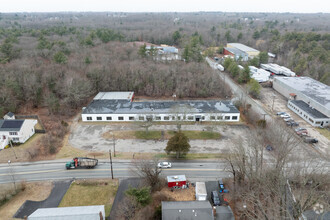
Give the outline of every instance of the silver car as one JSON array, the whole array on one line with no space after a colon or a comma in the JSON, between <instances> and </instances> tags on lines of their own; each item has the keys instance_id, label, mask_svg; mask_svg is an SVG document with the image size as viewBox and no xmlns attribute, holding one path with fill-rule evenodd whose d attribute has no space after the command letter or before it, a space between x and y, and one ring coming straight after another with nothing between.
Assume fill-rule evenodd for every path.
<instances>
[{"instance_id":1,"label":"silver car","mask_svg":"<svg viewBox=\"0 0 330 220\"><path fill-rule=\"evenodd\" d=\"M172 166L170 162L161 162L159 163L158 164L158 168L171 168L171 166Z\"/></svg>"}]
</instances>

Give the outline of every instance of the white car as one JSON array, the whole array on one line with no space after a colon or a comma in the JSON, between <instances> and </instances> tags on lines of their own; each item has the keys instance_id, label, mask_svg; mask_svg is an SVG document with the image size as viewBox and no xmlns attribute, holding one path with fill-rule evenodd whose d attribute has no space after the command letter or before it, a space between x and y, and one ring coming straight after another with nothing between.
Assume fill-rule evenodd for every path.
<instances>
[{"instance_id":1,"label":"white car","mask_svg":"<svg viewBox=\"0 0 330 220\"><path fill-rule=\"evenodd\" d=\"M281 116L279 117L286 118L292 117L290 115L286 113L286 114L279 115Z\"/></svg>"},{"instance_id":2,"label":"white car","mask_svg":"<svg viewBox=\"0 0 330 220\"><path fill-rule=\"evenodd\" d=\"M158 168L171 168L171 166L172 166L170 162L161 162L159 163L158 164Z\"/></svg>"}]
</instances>

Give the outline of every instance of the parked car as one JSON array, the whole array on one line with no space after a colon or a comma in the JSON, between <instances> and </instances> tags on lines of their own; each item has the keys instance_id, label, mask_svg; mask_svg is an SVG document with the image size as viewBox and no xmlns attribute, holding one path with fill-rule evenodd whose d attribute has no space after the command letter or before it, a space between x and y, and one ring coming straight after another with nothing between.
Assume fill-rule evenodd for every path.
<instances>
[{"instance_id":1,"label":"parked car","mask_svg":"<svg viewBox=\"0 0 330 220\"><path fill-rule=\"evenodd\" d=\"M171 166L172 166L170 162L161 162L159 163L158 164L158 168L171 168Z\"/></svg>"},{"instance_id":2,"label":"parked car","mask_svg":"<svg viewBox=\"0 0 330 220\"><path fill-rule=\"evenodd\" d=\"M290 115L286 113L286 114L279 115L281 116L279 117L286 118L292 117Z\"/></svg>"},{"instance_id":3,"label":"parked car","mask_svg":"<svg viewBox=\"0 0 330 220\"><path fill-rule=\"evenodd\" d=\"M299 127L295 129L296 132L304 130L308 131L307 130L306 128Z\"/></svg>"},{"instance_id":4,"label":"parked car","mask_svg":"<svg viewBox=\"0 0 330 220\"><path fill-rule=\"evenodd\" d=\"M290 117L286 117L288 118L284 118L284 121L289 122L289 121L293 121L294 120Z\"/></svg>"},{"instance_id":5,"label":"parked car","mask_svg":"<svg viewBox=\"0 0 330 220\"><path fill-rule=\"evenodd\" d=\"M286 114L286 112L277 112L276 115L279 115L277 116L282 115Z\"/></svg>"},{"instance_id":6,"label":"parked car","mask_svg":"<svg viewBox=\"0 0 330 220\"><path fill-rule=\"evenodd\" d=\"M296 131L297 134L301 136L305 136L309 133L308 132L307 130L299 130L301 131Z\"/></svg>"},{"instance_id":7,"label":"parked car","mask_svg":"<svg viewBox=\"0 0 330 220\"><path fill-rule=\"evenodd\" d=\"M220 190L218 191L221 193L228 193L229 192L226 188L225 190L224 184L222 180L223 179L219 179L219 182L218 180Z\"/></svg>"},{"instance_id":8,"label":"parked car","mask_svg":"<svg viewBox=\"0 0 330 220\"><path fill-rule=\"evenodd\" d=\"M304 140L305 143L318 143L318 140L315 138L309 137L305 137Z\"/></svg>"},{"instance_id":9,"label":"parked car","mask_svg":"<svg viewBox=\"0 0 330 220\"><path fill-rule=\"evenodd\" d=\"M218 191L212 191L211 194L211 198L214 206L220 206L221 204L219 196L217 192Z\"/></svg>"},{"instance_id":10,"label":"parked car","mask_svg":"<svg viewBox=\"0 0 330 220\"><path fill-rule=\"evenodd\" d=\"M273 151L273 147L271 145L267 145L266 148L267 151Z\"/></svg>"}]
</instances>

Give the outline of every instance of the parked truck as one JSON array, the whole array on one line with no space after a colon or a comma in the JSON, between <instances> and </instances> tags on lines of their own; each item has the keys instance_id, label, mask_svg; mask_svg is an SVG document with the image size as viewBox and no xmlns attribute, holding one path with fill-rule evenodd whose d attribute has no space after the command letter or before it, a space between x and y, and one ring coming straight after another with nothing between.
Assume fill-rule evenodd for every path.
<instances>
[{"instance_id":1,"label":"parked truck","mask_svg":"<svg viewBox=\"0 0 330 220\"><path fill-rule=\"evenodd\" d=\"M98 160L96 159L84 157L76 157L72 160L66 163L66 169L86 168L93 168L98 164Z\"/></svg>"}]
</instances>

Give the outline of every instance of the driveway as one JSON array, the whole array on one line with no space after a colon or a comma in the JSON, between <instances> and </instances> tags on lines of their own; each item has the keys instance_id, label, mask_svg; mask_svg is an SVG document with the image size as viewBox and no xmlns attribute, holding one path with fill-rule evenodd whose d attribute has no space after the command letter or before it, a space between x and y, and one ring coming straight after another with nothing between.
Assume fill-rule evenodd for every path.
<instances>
[{"instance_id":1,"label":"driveway","mask_svg":"<svg viewBox=\"0 0 330 220\"><path fill-rule=\"evenodd\" d=\"M72 132L69 138L69 142L73 147L85 150L98 152L101 151L108 151L112 146L112 140L103 138L103 134L110 131L133 130L142 129L133 124L92 124L78 123L74 130ZM190 140L191 149L190 150L191 153L223 153L228 152L228 147L233 146L233 140L237 140L238 136L244 138L249 132L249 128L243 125L235 126L226 126L214 125L213 127L214 131L220 132L222 136L220 140ZM156 141L152 140L130 139L118 139L116 142L116 152L130 152L143 153L147 152L154 153L164 153L164 149L166 148L167 140L162 140ZM181 130L209 130L209 125L183 125ZM151 130L176 130L176 125L155 125L149 128Z\"/></svg>"},{"instance_id":2,"label":"driveway","mask_svg":"<svg viewBox=\"0 0 330 220\"><path fill-rule=\"evenodd\" d=\"M53 208L58 207L63 197L69 188L71 184L72 180L68 181L65 181L55 182L52 190L51 193L48 198L42 201L35 201L27 200L19 209L15 214L13 217L16 218L23 218L30 215L39 208Z\"/></svg>"}]
</instances>

